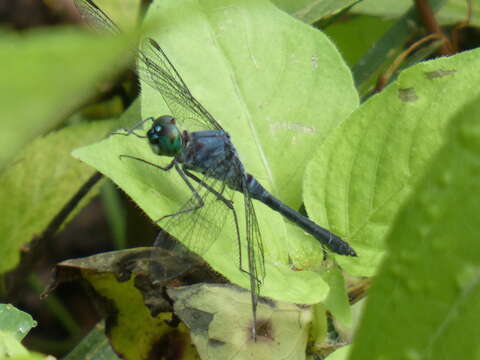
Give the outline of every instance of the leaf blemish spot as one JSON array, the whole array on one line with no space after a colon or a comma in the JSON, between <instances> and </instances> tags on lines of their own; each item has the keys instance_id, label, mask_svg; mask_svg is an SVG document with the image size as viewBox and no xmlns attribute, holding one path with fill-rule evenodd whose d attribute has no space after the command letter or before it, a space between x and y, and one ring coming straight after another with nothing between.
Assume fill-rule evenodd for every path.
<instances>
[{"instance_id":1,"label":"leaf blemish spot","mask_svg":"<svg viewBox=\"0 0 480 360\"><path fill-rule=\"evenodd\" d=\"M276 122L269 126L273 134L276 134L277 132L284 131L290 131L303 134L312 134L316 133L316 131L315 127L314 127L299 123L280 122Z\"/></svg>"},{"instance_id":2,"label":"leaf blemish spot","mask_svg":"<svg viewBox=\"0 0 480 360\"><path fill-rule=\"evenodd\" d=\"M450 70L446 70L440 69L438 70L427 72L425 72L425 75L427 79L431 80L451 75L457 72L454 69Z\"/></svg>"},{"instance_id":3,"label":"leaf blemish spot","mask_svg":"<svg viewBox=\"0 0 480 360\"><path fill-rule=\"evenodd\" d=\"M414 88L404 88L398 90L398 95L401 101L404 102L413 102L418 100L418 97Z\"/></svg>"},{"instance_id":4,"label":"leaf blemish spot","mask_svg":"<svg viewBox=\"0 0 480 360\"><path fill-rule=\"evenodd\" d=\"M208 345L212 347L220 347L225 345L225 343L224 341L212 338L210 339L208 339Z\"/></svg>"},{"instance_id":5,"label":"leaf blemish spot","mask_svg":"<svg viewBox=\"0 0 480 360\"><path fill-rule=\"evenodd\" d=\"M273 330L272 323L270 319L257 319L256 324L256 337L257 335L256 341L267 341L265 340L273 341L274 337L273 334ZM249 333L251 336L251 332L249 329ZM253 342L253 337L252 340Z\"/></svg>"}]
</instances>

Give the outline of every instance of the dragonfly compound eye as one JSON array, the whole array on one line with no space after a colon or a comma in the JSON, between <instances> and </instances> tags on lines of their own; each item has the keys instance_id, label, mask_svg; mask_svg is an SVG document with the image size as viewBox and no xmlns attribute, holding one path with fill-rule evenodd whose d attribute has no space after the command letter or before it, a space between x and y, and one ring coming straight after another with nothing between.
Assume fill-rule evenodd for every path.
<instances>
[{"instance_id":1,"label":"dragonfly compound eye","mask_svg":"<svg viewBox=\"0 0 480 360\"><path fill-rule=\"evenodd\" d=\"M176 156L182 147L182 137L179 130L170 116L162 116L155 120L151 128L148 130L147 135L151 148L157 155L168 156Z\"/></svg>"}]
</instances>

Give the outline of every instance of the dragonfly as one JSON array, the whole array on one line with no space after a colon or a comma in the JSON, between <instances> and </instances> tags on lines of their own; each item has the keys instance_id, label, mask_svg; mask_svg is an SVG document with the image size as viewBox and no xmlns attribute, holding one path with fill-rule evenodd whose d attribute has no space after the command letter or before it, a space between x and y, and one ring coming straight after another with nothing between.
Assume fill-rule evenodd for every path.
<instances>
[{"instance_id":1,"label":"dragonfly","mask_svg":"<svg viewBox=\"0 0 480 360\"><path fill-rule=\"evenodd\" d=\"M146 37L135 53L137 61L136 71L140 79L155 89L161 94L171 113L142 120L132 128L114 132L115 135L134 136L147 140L154 154L172 159L166 167L132 155L119 155L122 159L126 158L138 161L165 172L175 170L192 195L178 211L164 216L156 221L162 229L155 242L155 246L161 246L166 236L172 233L189 248L202 255L216 239L215 233L219 234L226 221L231 221L235 230L234 244L238 249L238 269L249 276L253 322L252 335L256 339L257 309L260 287L265 276L265 264L262 237L253 202L257 200L279 213L311 235L325 247L338 254L348 256L357 256L355 250L339 237L288 206L274 196L251 174L247 172L233 143L229 134L193 95L174 66L158 43L154 39ZM75 0L77 7L88 22L93 21L95 26L118 34L122 30L91 0ZM233 200L235 192L243 195L243 212ZM244 217L244 226L240 227L239 216L242 212ZM149 123L148 132L140 132ZM195 131L188 131L187 126L195 127ZM200 219L215 219L206 223Z\"/></svg>"}]
</instances>

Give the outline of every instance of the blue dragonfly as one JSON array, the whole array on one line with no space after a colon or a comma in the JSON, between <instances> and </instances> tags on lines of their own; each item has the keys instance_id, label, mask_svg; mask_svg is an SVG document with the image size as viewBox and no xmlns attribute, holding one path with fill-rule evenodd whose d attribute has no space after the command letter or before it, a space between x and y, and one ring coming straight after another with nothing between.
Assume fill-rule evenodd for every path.
<instances>
[{"instance_id":1,"label":"blue dragonfly","mask_svg":"<svg viewBox=\"0 0 480 360\"><path fill-rule=\"evenodd\" d=\"M261 283L265 275L264 254L261 234L252 199L260 201L310 234L324 246L337 254L349 256L357 256L355 250L339 237L288 206L268 192L253 175L247 172L229 135L215 119L192 94L174 66L158 43L153 38L146 38L136 53L138 74L141 79L160 93L171 112L167 115L146 118L130 129L123 129L114 133L115 135L132 136L147 140L153 152L159 156L170 157L171 161L165 167L132 155L121 155L121 158L132 159L166 172L174 169L191 192L191 197L178 211L164 216L157 220L162 229L154 244L161 247L172 233L189 248L202 255L217 238L214 234L220 234L225 222L232 221L236 232L234 243L238 250L238 265L240 270L249 276L253 319L252 336L256 337L256 311ZM117 33L121 32L118 26L91 0L74 0L77 6L84 17L96 26ZM233 201L234 193L241 193L243 197L243 210L241 213ZM240 213L244 218L244 227L240 228ZM150 128L146 133L141 131L146 123ZM206 225L202 219L215 219ZM186 129L195 127L195 132Z\"/></svg>"}]
</instances>

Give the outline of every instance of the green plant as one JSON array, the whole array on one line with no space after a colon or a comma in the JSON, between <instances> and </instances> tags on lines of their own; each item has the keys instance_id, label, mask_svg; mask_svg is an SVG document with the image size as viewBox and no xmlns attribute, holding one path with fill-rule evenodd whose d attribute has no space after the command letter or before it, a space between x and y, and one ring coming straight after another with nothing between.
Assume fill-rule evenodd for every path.
<instances>
[{"instance_id":1,"label":"green plant","mask_svg":"<svg viewBox=\"0 0 480 360\"><path fill-rule=\"evenodd\" d=\"M193 342L202 358L301 358L327 355L351 337L353 322L346 284L360 284L359 278L377 276L349 358L472 358L479 352L474 338L477 322L478 252L475 196L480 140L476 122L478 115L480 53L478 49L427 61L420 61L442 45L436 41L426 52L407 58L411 66L360 104L359 98L371 95L375 77L393 63L394 57L405 49L405 38L414 36L414 29L404 24L415 19L413 9L391 26L397 30L372 41L373 51L357 46L348 59L364 58L351 71L333 43L345 39L337 45L346 52L356 37L337 35L375 26L375 20L361 16L349 23L348 12L355 1L323 2L324 7L276 2L284 9L319 27L329 19L332 41L318 29L295 19L268 1L201 1L154 1L146 19L156 27L153 35L174 62L193 93L230 133L247 168L277 196L295 209L302 206L310 218L342 236L358 251L358 259L329 255L328 259L316 241L262 205L256 206L266 252L266 275L261 294L274 300L259 305L260 339L255 343L249 337L251 324L250 299L245 291L216 284L165 289L174 304L174 312L183 322L177 329L167 326L169 305L145 283L140 283L151 248L128 249L65 262L57 266L57 281L65 274L86 280L107 305L107 335L114 350L128 359L168 356L170 350L189 359L199 355L188 345ZM77 190L89 177L92 184L99 178L91 168L67 155L71 153L112 180L153 220L176 210L189 193L179 187L175 174L167 174L118 157L124 153L159 162L146 143L135 137L112 136L84 147L114 129L169 112L157 91L143 85L140 99L119 120L98 121L66 126L32 142L36 134L45 134L52 126L52 113L58 123L81 102L95 79L124 54L128 54L129 36L116 36L107 40L62 29L30 36L27 41L9 35L0 45L0 54L22 59L33 51L38 60L33 68L42 75L57 76L61 84L22 73L20 63L11 80L23 96L17 103L15 93L0 85L0 94L11 97L2 116L9 139L16 130L14 118L28 130L32 113L22 105L26 102L41 107L38 128L33 133L19 132L5 154L4 169L0 176L0 202L11 211L0 220L1 245L6 255L0 268L4 273L17 265L21 246L36 237L43 241L69 218ZM233 227L226 227L221 238L204 257L210 266L233 283L249 289L248 281L235 263L237 249L232 244ZM115 356L101 332L93 331L67 358ZM67 84L61 83L65 58L76 58L70 66L75 77ZM41 45L58 41L56 57ZM31 356L9 347L5 355ZM365 0L360 9L382 11ZM346 346L328 358L348 356ZM461 333L462 343L453 341L453 334ZM21 44L17 54L11 54L13 44ZM34 88L37 83L45 85L45 92ZM442 1L433 1L431 6L440 7ZM12 338L0 336L5 345ZM328 312L336 320L330 326ZM333 325L337 339L331 341Z\"/></svg>"}]
</instances>

